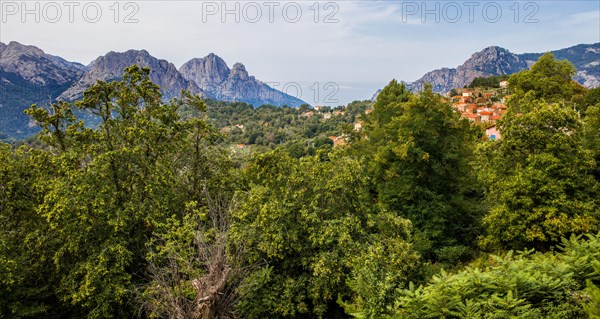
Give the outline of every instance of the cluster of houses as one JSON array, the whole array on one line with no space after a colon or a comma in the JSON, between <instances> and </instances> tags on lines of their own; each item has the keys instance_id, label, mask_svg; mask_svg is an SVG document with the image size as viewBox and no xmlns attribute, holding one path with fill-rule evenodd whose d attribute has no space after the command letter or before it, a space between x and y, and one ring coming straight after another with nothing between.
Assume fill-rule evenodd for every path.
<instances>
[{"instance_id":1,"label":"cluster of houses","mask_svg":"<svg viewBox=\"0 0 600 319\"><path fill-rule=\"evenodd\" d=\"M480 123L485 126L487 137L492 140L497 140L501 138L500 132L496 126L496 122L502 117L507 108L504 102L508 95L499 99L495 92L477 92L467 89L463 89L460 95L450 96L453 102L452 106L454 110L461 113L461 116L474 123ZM501 82L501 87L506 87L507 81Z\"/></svg>"},{"instance_id":2,"label":"cluster of houses","mask_svg":"<svg viewBox=\"0 0 600 319\"><path fill-rule=\"evenodd\" d=\"M505 99L509 96L504 96L500 97L498 93L493 91L481 92L477 90L463 89L457 95L449 97L453 103L452 105L453 109L461 114L461 116L475 124L484 126L487 138L491 140L497 140L501 139L501 134L495 123L499 120L506 111ZM347 140L346 136L341 135L339 136L332 136L328 137L333 141L334 146L342 146L346 144ZM361 131L364 122L357 121L354 125L354 131ZM500 83L501 90L507 88L508 82L504 81ZM365 114L371 113L373 109L366 109ZM325 113L329 118L332 113ZM315 115L311 110L310 116Z\"/></svg>"},{"instance_id":3,"label":"cluster of houses","mask_svg":"<svg viewBox=\"0 0 600 319\"><path fill-rule=\"evenodd\" d=\"M347 136L343 134L339 136L329 136L329 137L333 142L334 147L338 147L341 146L346 145L347 141ZM364 123L364 121L358 121L354 123L354 131L358 131L362 130ZM371 107L363 112L367 115L370 114L373 110Z\"/></svg>"},{"instance_id":4,"label":"cluster of houses","mask_svg":"<svg viewBox=\"0 0 600 319\"><path fill-rule=\"evenodd\" d=\"M311 117L317 114L320 114L323 118L324 119L330 119L333 115L337 116L346 114L345 113L344 111L339 110L328 112L321 112L321 106L315 106L314 109L318 112L312 111L307 111L300 114L301 117Z\"/></svg>"},{"instance_id":5,"label":"cluster of houses","mask_svg":"<svg viewBox=\"0 0 600 319\"><path fill-rule=\"evenodd\" d=\"M492 91L480 92L482 91L467 89L463 89L453 96L448 96L451 100L453 109L471 122L485 127L486 135L490 140L499 140L501 136L500 132L496 125L496 121L500 119L505 112L507 108L504 103L507 96L500 97L499 92ZM333 116L339 115L343 115L344 111L339 110L322 112L317 105L314 110L305 111L299 115L302 117L312 117L316 115L320 115L325 119L329 119ZM334 147L346 146L348 138L343 134L339 136L329 136L333 143ZM229 131L234 127L244 131L245 127L241 124L236 124L229 127L225 127L220 130L224 133ZM357 121L354 125L354 131L361 131L364 124L363 121ZM501 89L506 89L509 83L504 81L500 83ZM244 144L237 144L234 148L241 149L248 147ZM374 109L366 109L365 114L371 113Z\"/></svg>"}]
</instances>

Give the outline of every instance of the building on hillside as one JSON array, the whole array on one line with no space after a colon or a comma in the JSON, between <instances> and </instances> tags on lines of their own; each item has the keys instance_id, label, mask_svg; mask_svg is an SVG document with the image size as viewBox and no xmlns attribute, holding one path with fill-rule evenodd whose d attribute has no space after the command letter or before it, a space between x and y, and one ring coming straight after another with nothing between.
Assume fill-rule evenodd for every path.
<instances>
[{"instance_id":1,"label":"building on hillside","mask_svg":"<svg viewBox=\"0 0 600 319\"><path fill-rule=\"evenodd\" d=\"M455 103L451 106L454 108L459 112L461 112L461 113L466 111L466 108L468 104L464 103Z\"/></svg>"},{"instance_id":2,"label":"building on hillside","mask_svg":"<svg viewBox=\"0 0 600 319\"><path fill-rule=\"evenodd\" d=\"M368 115L369 114L374 110L372 109L366 109L364 113Z\"/></svg>"},{"instance_id":3,"label":"building on hillside","mask_svg":"<svg viewBox=\"0 0 600 319\"><path fill-rule=\"evenodd\" d=\"M507 88L509 84L509 82L507 81L501 81L499 84L501 88Z\"/></svg>"},{"instance_id":4,"label":"building on hillside","mask_svg":"<svg viewBox=\"0 0 600 319\"><path fill-rule=\"evenodd\" d=\"M494 113L494 115L499 116L500 116L505 113L506 109L506 107L504 104L496 103L495 104L491 106L491 109Z\"/></svg>"},{"instance_id":5,"label":"building on hillside","mask_svg":"<svg viewBox=\"0 0 600 319\"><path fill-rule=\"evenodd\" d=\"M505 111L507 108L505 104L501 103L496 103L492 106L500 110Z\"/></svg>"},{"instance_id":6,"label":"building on hillside","mask_svg":"<svg viewBox=\"0 0 600 319\"><path fill-rule=\"evenodd\" d=\"M326 119L330 119L332 115L332 113L328 112L324 113L323 114L323 118Z\"/></svg>"},{"instance_id":7,"label":"building on hillside","mask_svg":"<svg viewBox=\"0 0 600 319\"><path fill-rule=\"evenodd\" d=\"M486 136L491 140L499 140L501 139L501 135L496 125L493 125L486 128Z\"/></svg>"},{"instance_id":8,"label":"building on hillside","mask_svg":"<svg viewBox=\"0 0 600 319\"><path fill-rule=\"evenodd\" d=\"M458 102L461 103L472 103L473 100L471 96L463 96L461 97L460 97Z\"/></svg>"},{"instance_id":9,"label":"building on hillside","mask_svg":"<svg viewBox=\"0 0 600 319\"><path fill-rule=\"evenodd\" d=\"M486 122L490 121L490 117L494 114L491 112L486 110L482 110L478 112L478 113L480 117L481 122Z\"/></svg>"},{"instance_id":10,"label":"building on hillside","mask_svg":"<svg viewBox=\"0 0 600 319\"><path fill-rule=\"evenodd\" d=\"M308 111L303 113L299 116L306 117L311 117L315 114L314 111Z\"/></svg>"},{"instance_id":11,"label":"building on hillside","mask_svg":"<svg viewBox=\"0 0 600 319\"><path fill-rule=\"evenodd\" d=\"M477 112L478 106L475 104L470 104L466 106L465 111L465 112L473 114Z\"/></svg>"},{"instance_id":12,"label":"building on hillside","mask_svg":"<svg viewBox=\"0 0 600 319\"><path fill-rule=\"evenodd\" d=\"M354 125L354 130L357 131L361 130L364 122L360 121L358 123L357 121Z\"/></svg>"},{"instance_id":13,"label":"building on hillside","mask_svg":"<svg viewBox=\"0 0 600 319\"><path fill-rule=\"evenodd\" d=\"M345 140L344 136L329 136L329 138L333 141L334 145L334 147L338 147L343 146L346 144L346 140Z\"/></svg>"},{"instance_id":14,"label":"building on hillside","mask_svg":"<svg viewBox=\"0 0 600 319\"><path fill-rule=\"evenodd\" d=\"M480 115L467 112L468 113L462 113L463 117L467 118L469 121L477 123L480 122Z\"/></svg>"}]
</instances>

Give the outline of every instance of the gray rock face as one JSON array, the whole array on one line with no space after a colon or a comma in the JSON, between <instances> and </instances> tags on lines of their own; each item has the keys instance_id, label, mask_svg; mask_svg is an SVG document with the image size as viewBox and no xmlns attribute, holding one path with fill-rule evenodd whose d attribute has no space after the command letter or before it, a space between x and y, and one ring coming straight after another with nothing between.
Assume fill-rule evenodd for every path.
<instances>
[{"instance_id":1,"label":"gray rock face","mask_svg":"<svg viewBox=\"0 0 600 319\"><path fill-rule=\"evenodd\" d=\"M216 100L245 102L257 106L268 104L279 106L286 105L295 107L306 103L301 100L277 90L258 80L254 76L250 76L243 64L237 62L230 70L225 61L212 53L203 58L195 58L185 63L179 70L183 77L194 82L208 94L208 96Z\"/></svg>"},{"instance_id":2,"label":"gray rock face","mask_svg":"<svg viewBox=\"0 0 600 319\"><path fill-rule=\"evenodd\" d=\"M443 92L451 89L456 81L456 69L443 68L441 69L435 70L427 73L420 79L412 83L407 84L408 88L413 91L418 91L423 90L425 83L431 84L434 92Z\"/></svg>"},{"instance_id":3,"label":"gray rock face","mask_svg":"<svg viewBox=\"0 0 600 319\"><path fill-rule=\"evenodd\" d=\"M63 99L69 101L79 98L85 90L92 85L98 80L107 81L121 79L124 69L134 64L151 69L150 77L152 81L158 84L165 99L170 99L174 97L179 97L181 90L187 90L194 94L198 94L203 97L207 95L194 83L187 80L179 73L174 65L165 60L158 59L152 56L145 50L130 50L122 53L112 52L98 58L90 64L89 69L75 84L60 95L58 99Z\"/></svg>"},{"instance_id":4,"label":"gray rock face","mask_svg":"<svg viewBox=\"0 0 600 319\"><path fill-rule=\"evenodd\" d=\"M59 57L50 55L45 53L40 49L34 46L23 45L17 42L13 41L8 44L0 43L0 68L3 72L12 73L34 85L43 86L60 86L74 82L78 78L83 74L85 67L79 63L69 62Z\"/></svg>"},{"instance_id":5,"label":"gray rock face","mask_svg":"<svg viewBox=\"0 0 600 319\"><path fill-rule=\"evenodd\" d=\"M527 68L527 63L517 55L503 48L495 46L492 46L472 55L465 63L457 68L457 76L468 76L473 72L479 72L482 74L493 74L497 75L506 74L511 74Z\"/></svg>"},{"instance_id":6,"label":"gray rock face","mask_svg":"<svg viewBox=\"0 0 600 319\"><path fill-rule=\"evenodd\" d=\"M219 84L226 80L230 72L230 70L224 60L212 53L204 58L195 58L185 63L179 70L182 75L187 79L196 83L199 87L210 95L214 95L217 93Z\"/></svg>"},{"instance_id":7,"label":"gray rock face","mask_svg":"<svg viewBox=\"0 0 600 319\"><path fill-rule=\"evenodd\" d=\"M474 54L464 63L455 69L444 68L432 71L424 75L421 79L409 84L409 88L414 91L423 90L423 83L431 83L434 91L444 93L454 88L459 88L469 84L477 77L487 77L496 75L509 74L515 73L528 68L527 62L523 59L505 49L496 46L492 46Z\"/></svg>"},{"instance_id":8,"label":"gray rock face","mask_svg":"<svg viewBox=\"0 0 600 319\"><path fill-rule=\"evenodd\" d=\"M62 92L76 81L84 72L85 67L78 63L69 62L59 57L53 56L45 53L37 47L23 45L17 42L11 42L7 45L0 42L0 131L7 136L17 138L23 138L35 133L37 129L23 111L34 103L44 107L51 102Z\"/></svg>"}]
</instances>

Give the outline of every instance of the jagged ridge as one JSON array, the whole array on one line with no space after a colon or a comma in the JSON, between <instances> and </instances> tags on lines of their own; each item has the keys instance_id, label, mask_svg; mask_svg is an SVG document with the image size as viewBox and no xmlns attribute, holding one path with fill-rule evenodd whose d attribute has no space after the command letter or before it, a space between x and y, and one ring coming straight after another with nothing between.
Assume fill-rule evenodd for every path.
<instances>
[{"instance_id":1,"label":"jagged ridge","mask_svg":"<svg viewBox=\"0 0 600 319\"><path fill-rule=\"evenodd\" d=\"M23 113L24 109L35 103L40 104L47 104L56 100L72 101L81 97L84 91L98 80L108 81L120 79L125 68L133 64L151 68L150 78L160 87L165 100L180 96L181 90L186 90L205 98L212 98L217 100L245 102L257 106L264 104L298 106L306 102L274 89L249 74L243 64L237 62L230 70L224 60L212 53L204 58L190 60L181 67L181 72L171 63L165 60L155 58L145 50L129 50L125 52L111 52L99 57L87 66L44 53L41 49L13 41L6 45L0 41L0 128L0 132L16 138L22 138L35 133L36 128Z\"/></svg>"},{"instance_id":2,"label":"jagged ridge","mask_svg":"<svg viewBox=\"0 0 600 319\"><path fill-rule=\"evenodd\" d=\"M431 83L434 92L445 93L454 88L460 88L471 83L477 77L484 77L515 73L530 67L543 53L535 53L515 54L501 47L492 46L475 53L461 65L456 68L441 68L427 73L419 79L411 83L407 83L407 87L413 91L422 90L424 83ZM575 80L586 87L591 88L600 86L600 43L593 44L583 44L560 50L551 51L557 59L566 59L573 63L577 69ZM375 100L380 90L378 90L371 99Z\"/></svg>"},{"instance_id":3,"label":"jagged ridge","mask_svg":"<svg viewBox=\"0 0 600 319\"><path fill-rule=\"evenodd\" d=\"M249 75L244 65L240 63L234 64L231 70L223 59L212 53L203 58L195 58L183 64L179 71L185 78L196 83L202 89L211 97L218 100L229 101L239 101L248 103L257 106L264 104L269 104L278 106L285 105L296 107L306 103L306 102L274 89L270 87L266 84Z\"/></svg>"},{"instance_id":4,"label":"jagged ridge","mask_svg":"<svg viewBox=\"0 0 600 319\"><path fill-rule=\"evenodd\" d=\"M59 99L69 100L69 101L77 99L82 95L83 91L93 84L98 80L109 81L121 78L125 68L134 64L151 69L150 77L152 81L158 84L161 89L164 98L169 99L180 96L181 90L185 90L203 97L208 97L195 83L187 80L179 73L174 65L166 60L158 59L152 56L145 50L129 50L120 54L112 51L107 54L98 58L90 64L90 68L75 84L60 95Z\"/></svg>"}]
</instances>

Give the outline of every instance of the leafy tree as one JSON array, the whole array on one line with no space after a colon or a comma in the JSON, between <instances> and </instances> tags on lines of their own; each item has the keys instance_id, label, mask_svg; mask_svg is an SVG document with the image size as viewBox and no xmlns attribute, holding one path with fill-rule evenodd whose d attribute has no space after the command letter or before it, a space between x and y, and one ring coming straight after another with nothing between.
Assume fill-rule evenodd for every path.
<instances>
[{"instance_id":1,"label":"leafy tree","mask_svg":"<svg viewBox=\"0 0 600 319\"><path fill-rule=\"evenodd\" d=\"M568 60L559 61L555 60L552 53L547 53L540 57L538 61L533 65L530 70L525 70L512 75L509 79L511 95L507 103L514 112L523 112L529 109L529 103L534 100L544 99L547 102L570 102L577 96L583 97L585 93L586 89L572 79L576 71L575 67Z\"/></svg>"},{"instance_id":2,"label":"leafy tree","mask_svg":"<svg viewBox=\"0 0 600 319\"><path fill-rule=\"evenodd\" d=\"M596 181L600 182L600 101L598 103L587 108L586 115L584 119L584 125L583 129L584 133L584 145L586 149L590 150L593 155L595 159L596 164L594 174Z\"/></svg>"},{"instance_id":3,"label":"leafy tree","mask_svg":"<svg viewBox=\"0 0 600 319\"><path fill-rule=\"evenodd\" d=\"M585 109L590 106L596 105L600 103L600 87L596 87L598 88L591 89L586 93L584 98L583 105Z\"/></svg>"},{"instance_id":4,"label":"leafy tree","mask_svg":"<svg viewBox=\"0 0 600 319\"><path fill-rule=\"evenodd\" d=\"M478 77L473 80L467 87L469 88L482 87L495 88L499 88L500 86L500 82L503 81L510 79L508 75L501 75L497 76L483 77ZM455 95L457 94L452 94Z\"/></svg>"},{"instance_id":5,"label":"leafy tree","mask_svg":"<svg viewBox=\"0 0 600 319\"><path fill-rule=\"evenodd\" d=\"M173 218L167 221L170 226L168 230L156 236L148 244L151 251L148 255L148 272L151 280L140 292L139 299L149 317L154 318L195 318L199 319L220 318L238 318L233 309L237 296L235 289L250 267L243 262L241 252L227 249L229 229L231 225L231 216L232 202L230 197L231 193L221 189L206 191L207 206L196 209L198 203L192 202L188 203L188 208L194 210L185 215L183 219Z\"/></svg>"},{"instance_id":6,"label":"leafy tree","mask_svg":"<svg viewBox=\"0 0 600 319\"><path fill-rule=\"evenodd\" d=\"M58 241L49 231L48 223L37 215L36 208L43 200L45 182L53 173L56 167L47 153L24 147L12 151L8 144L0 144L0 310L0 318L33 318L41 316L48 318L58 318L68 313L68 307L57 306L54 287L58 284L58 275L52 271L53 266L50 252L54 251Z\"/></svg>"},{"instance_id":7,"label":"leafy tree","mask_svg":"<svg viewBox=\"0 0 600 319\"><path fill-rule=\"evenodd\" d=\"M158 86L149 80L149 70L133 66L126 69L122 82L100 82L85 91L82 100L76 103L79 108L94 115L101 122L96 129L87 128L75 117L70 105L62 102L51 106L50 111L33 105L27 112L43 129L40 138L51 146L47 153L51 158L53 173L39 186L44 199L34 208L40 218L47 222L48 232L59 244L43 256L54 263L54 273L60 277L54 292L63 304L70 305L76 316L98 318L131 316L135 309L132 300L134 288L144 277L146 242L155 234L166 230L166 218L182 218L188 202L196 202L200 207L206 204L201 192L213 176L216 168L204 146L213 143L216 136L200 118L182 118L178 110L195 108L197 113L204 111L204 103L197 97L183 93L182 98L168 103L163 102Z\"/></svg>"},{"instance_id":8,"label":"leafy tree","mask_svg":"<svg viewBox=\"0 0 600 319\"><path fill-rule=\"evenodd\" d=\"M370 124L373 128L374 134L377 130L375 128L388 124L391 121L392 117L401 115L402 110L401 103L408 102L412 95L412 94L406 87L405 83L399 83L395 80L392 80L377 96L377 98L373 106L373 111L368 119Z\"/></svg>"},{"instance_id":9,"label":"leafy tree","mask_svg":"<svg viewBox=\"0 0 600 319\"><path fill-rule=\"evenodd\" d=\"M428 259L435 260L465 258L464 254L456 256L450 252L465 252L464 248L471 245L477 233L477 225L478 213L470 208L469 197L476 194L473 190L473 182L469 164L475 139L474 131L466 120L461 119L439 95L432 93L429 86L417 96L410 93L403 84L392 81L379 95L374 106L374 110L366 120L365 131L365 138L355 145L355 153L359 156L368 156L369 172L374 177L379 205L384 208L412 221L414 227L416 248Z\"/></svg>"},{"instance_id":10,"label":"leafy tree","mask_svg":"<svg viewBox=\"0 0 600 319\"><path fill-rule=\"evenodd\" d=\"M406 282L406 275L414 266L417 257L407 242L410 222L391 214L378 213L372 204L367 185L369 179L364 175L355 173L362 171L360 162L333 153L330 161L321 161L317 156L294 159L281 150L256 156L245 170L247 185L240 195L240 205L236 211L231 236L235 245L245 240L248 262L263 264L245 279L240 288L241 299L237 308L249 318L323 318L333 318L342 316L342 310L336 301L382 305L400 287ZM373 286L372 279L382 280L380 286ZM377 313L385 310L385 306L370 310ZM371 294L373 287L378 290L376 294Z\"/></svg>"},{"instance_id":11,"label":"leafy tree","mask_svg":"<svg viewBox=\"0 0 600 319\"><path fill-rule=\"evenodd\" d=\"M514 82L516 92L509 102L508 111L498 123L502 133L502 140L490 146L487 169L490 183L487 197L491 205L490 213L483 219L488 235L481 241L484 245L514 248L534 247L545 250L565 236L594 232L599 229L598 184L592 175L595 163L592 153L584 148L582 140L582 124L576 111L566 105L577 88L569 77L572 73L572 66L566 62L553 60L552 55L545 55L528 71L524 71L511 77L511 88Z\"/></svg>"}]
</instances>

